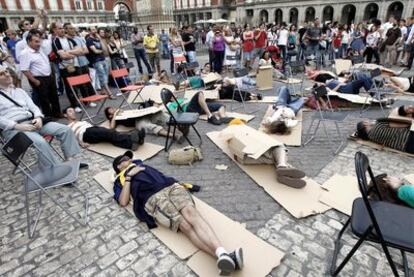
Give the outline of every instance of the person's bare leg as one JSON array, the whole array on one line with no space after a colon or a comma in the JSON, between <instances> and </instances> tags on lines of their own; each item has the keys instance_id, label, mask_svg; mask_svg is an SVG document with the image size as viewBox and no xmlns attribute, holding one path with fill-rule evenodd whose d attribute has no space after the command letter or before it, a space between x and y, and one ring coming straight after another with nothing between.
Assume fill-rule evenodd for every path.
<instances>
[{"instance_id":1,"label":"person's bare leg","mask_svg":"<svg viewBox=\"0 0 414 277\"><path fill-rule=\"evenodd\" d=\"M224 106L222 106L217 112L220 118L222 118L226 117L226 111Z\"/></svg>"},{"instance_id":2,"label":"person's bare leg","mask_svg":"<svg viewBox=\"0 0 414 277\"><path fill-rule=\"evenodd\" d=\"M180 224L179 227L180 231L184 233L197 248L214 257L215 255L215 250L213 250L201 240L200 239L192 225L189 222L184 219Z\"/></svg>"},{"instance_id":3,"label":"person's bare leg","mask_svg":"<svg viewBox=\"0 0 414 277\"><path fill-rule=\"evenodd\" d=\"M201 108L207 116L209 119L212 115L212 114L209 109L207 104L203 93L199 93L198 98L198 102Z\"/></svg>"},{"instance_id":4,"label":"person's bare leg","mask_svg":"<svg viewBox=\"0 0 414 277\"><path fill-rule=\"evenodd\" d=\"M156 134L159 136L167 137L168 135L168 131L164 129L162 129ZM178 140L182 137L182 133L178 130L176 130L176 133L174 137L174 140ZM172 131L171 133L170 131L170 137L174 136L173 135Z\"/></svg>"},{"instance_id":5,"label":"person's bare leg","mask_svg":"<svg viewBox=\"0 0 414 277\"><path fill-rule=\"evenodd\" d=\"M216 249L222 245L217 237L217 236L211 227L202 217L196 209L192 206L187 206L180 211L186 221L191 224L196 234L200 241L208 247L207 253L211 254L214 256Z\"/></svg>"}]
</instances>

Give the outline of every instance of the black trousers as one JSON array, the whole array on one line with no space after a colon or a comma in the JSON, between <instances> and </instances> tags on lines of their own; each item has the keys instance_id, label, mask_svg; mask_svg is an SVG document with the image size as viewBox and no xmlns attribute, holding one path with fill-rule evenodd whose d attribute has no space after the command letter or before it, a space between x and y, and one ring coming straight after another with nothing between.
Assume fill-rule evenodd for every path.
<instances>
[{"instance_id":1,"label":"black trousers","mask_svg":"<svg viewBox=\"0 0 414 277\"><path fill-rule=\"evenodd\" d=\"M70 73L65 69L60 69L61 78L64 84L67 97L70 103L70 106L74 108L80 106L74 95L73 91L71 89L67 80L68 77L72 77L77 76L84 74L89 74L89 70L88 66L84 66L86 67L76 67L75 71ZM93 89L92 84L83 84L85 85L81 85L74 87L75 94L79 91L83 98L84 97L85 97L93 95L94 93Z\"/></svg>"},{"instance_id":2,"label":"black trousers","mask_svg":"<svg viewBox=\"0 0 414 277\"><path fill-rule=\"evenodd\" d=\"M377 48L367 47L363 54L364 58L365 56L366 58L367 63L371 63L372 61L372 57L374 56L376 64L379 64L380 62L380 57Z\"/></svg>"},{"instance_id":3,"label":"black trousers","mask_svg":"<svg viewBox=\"0 0 414 277\"><path fill-rule=\"evenodd\" d=\"M34 103L40 107L42 111L45 116L54 117L60 117L61 111L59 100L57 92L55 76L52 74L49 76L35 76L36 79L40 81L40 85L36 86L30 82L33 92L32 96Z\"/></svg>"},{"instance_id":4,"label":"black trousers","mask_svg":"<svg viewBox=\"0 0 414 277\"><path fill-rule=\"evenodd\" d=\"M114 130L96 126L92 127L86 129L85 133L83 135L83 140L85 143L89 143L93 144L97 143L106 142L113 144L115 146L127 149L131 149L133 142L130 135L125 133L121 133Z\"/></svg>"}]
</instances>

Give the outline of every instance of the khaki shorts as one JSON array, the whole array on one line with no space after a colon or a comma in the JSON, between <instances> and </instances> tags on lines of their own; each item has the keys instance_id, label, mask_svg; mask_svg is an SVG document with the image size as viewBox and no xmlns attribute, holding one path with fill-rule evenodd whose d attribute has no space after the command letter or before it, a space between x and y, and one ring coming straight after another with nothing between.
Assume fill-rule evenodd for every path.
<instances>
[{"instance_id":1,"label":"khaki shorts","mask_svg":"<svg viewBox=\"0 0 414 277\"><path fill-rule=\"evenodd\" d=\"M176 183L162 190L150 197L145 205L145 209L147 213L153 217L159 225L166 227L170 229L175 232L177 232L179 228L180 223L182 222L183 218L180 212L184 207L189 206L194 206L195 205L191 195L184 187Z\"/></svg>"}]
</instances>

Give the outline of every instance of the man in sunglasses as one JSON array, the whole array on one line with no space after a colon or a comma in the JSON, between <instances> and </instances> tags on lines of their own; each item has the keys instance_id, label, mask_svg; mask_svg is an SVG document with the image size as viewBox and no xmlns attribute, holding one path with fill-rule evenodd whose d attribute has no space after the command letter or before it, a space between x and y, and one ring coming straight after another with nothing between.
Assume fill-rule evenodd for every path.
<instances>
[{"instance_id":1,"label":"man in sunglasses","mask_svg":"<svg viewBox=\"0 0 414 277\"><path fill-rule=\"evenodd\" d=\"M191 240L192 243L201 250L210 255L217 258L217 266L221 275L227 276L236 270L243 268L243 255L241 247L230 253L224 249L220 241L211 226L201 215L197 210L190 194L175 178L166 176L162 173L154 168L144 164L141 160L133 160L133 154L130 150L115 158L113 162L113 169L117 175L114 184L114 199L123 207L128 205L132 196L133 202L133 209L136 216L139 220L146 222L149 228L156 228L157 224L168 228L174 232L180 231Z\"/></svg>"},{"instance_id":2,"label":"man in sunglasses","mask_svg":"<svg viewBox=\"0 0 414 277\"><path fill-rule=\"evenodd\" d=\"M42 166L51 166L60 162L54 153L50 145L43 137L45 135L51 135L57 138L61 143L62 150L66 159L71 159L80 152L80 148L73 132L68 126L55 122L44 122L44 116L25 91L12 85L13 81L6 67L0 66L0 128L1 134L7 141L11 138L18 132L23 132L33 141L35 146L44 155L39 155L39 164ZM87 167L87 164L81 164L81 167Z\"/></svg>"}]
</instances>

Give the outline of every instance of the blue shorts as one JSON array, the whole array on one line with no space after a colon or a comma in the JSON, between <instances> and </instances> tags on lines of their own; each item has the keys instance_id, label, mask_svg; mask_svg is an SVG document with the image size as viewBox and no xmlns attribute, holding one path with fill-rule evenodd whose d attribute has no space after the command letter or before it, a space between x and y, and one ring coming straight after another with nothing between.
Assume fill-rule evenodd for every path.
<instances>
[{"instance_id":1,"label":"blue shorts","mask_svg":"<svg viewBox=\"0 0 414 277\"><path fill-rule=\"evenodd\" d=\"M195 94L190 101L187 107L186 112L191 112L201 114L199 115L205 114L198 101L199 94L202 92L199 92ZM211 103L207 102L208 109L209 109L211 113L213 113L219 110L223 105L218 103Z\"/></svg>"},{"instance_id":2,"label":"blue shorts","mask_svg":"<svg viewBox=\"0 0 414 277\"><path fill-rule=\"evenodd\" d=\"M94 69L96 70L96 74L97 78L99 81L100 87L102 88L106 86L107 86L108 82L109 69L107 64L105 60L101 61L99 61L94 64Z\"/></svg>"},{"instance_id":3,"label":"blue shorts","mask_svg":"<svg viewBox=\"0 0 414 277\"><path fill-rule=\"evenodd\" d=\"M253 56L253 51L249 51L251 52L243 52L243 59L248 61L252 60Z\"/></svg>"}]
</instances>

